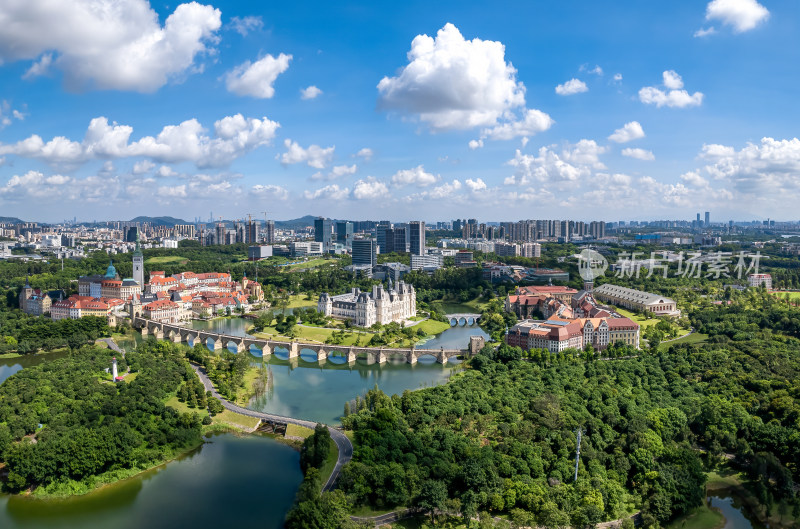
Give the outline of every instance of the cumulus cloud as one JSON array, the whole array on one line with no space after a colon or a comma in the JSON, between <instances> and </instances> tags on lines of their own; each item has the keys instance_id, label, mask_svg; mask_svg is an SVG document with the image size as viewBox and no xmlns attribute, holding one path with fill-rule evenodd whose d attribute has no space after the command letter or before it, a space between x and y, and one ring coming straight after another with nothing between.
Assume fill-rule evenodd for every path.
<instances>
[{"instance_id":1,"label":"cumulus cloud","mask_svg":"<svg viewBox=\"0 0 800 529\"><path fill-rule=\"evenodd\" d=\"M655 160L654 154L650 151L644 149L638 148L626 148L621 151L621 155L628 157L637 159L645 161L651 161Z\"/></svg>"},{"instance_id":2,"label":"cumulus cloud","mask_svg":"<svg viewBox=\"0 0 800 529\"><path fill-rule=\"evenodd\" d=\"M308 87L300 90L301 94L301 99L306 100L313 99L317 97L323 93L322 90L315 86L312 85Z\"/></svg>"},{"instance_id":3,"label":"cumulus cloud","mask_svg":"<svg viewBox=\"0 0 800 529\"><path fill-rule=\"evenodd\" d=\"M367 161L371 159L374 153L373 153L372 149L368 148L361 148L356 154L357 157L360 157Z\"/></svg>"},{"instance_id":4,"label":"cumulus cloud","mask_svg":"<svg viewBox=\"0 0 800 529\"><path fill-rule=\"evenodd\" d=\"M287 189L281 186L269 184L269 185L256 184L250 189L251 193L263 198L270 198L278 200L285 200L289 198L289 193Z\"/></svg>"},{"instance_id":5,"label":"cumulus cloud","mask_svg":"<svg viewBox=\"0 0 800 529\"><path fill-rule=\"evenodd\" d=\"M667 90L663 90L657 87L650 86L641 88L639 92L640 101L646 104L654 104L658 107L666 106L670 107L681 108L692 106L699 106L702 102L704 95L700 91L690 95L688 91L682 89L684 85L681 76L673 70L663 71L663 83Z\"/></svg>"},{"instance_id":6,"label":"cumulus cloud","mask_svg":"<svg viewBox=\"0 0 800 529\"><path fill-rule=\"evenodd\" d=\"M790 140L777 140L766 136L758 143L749 143L738 151L732 147L713 144L703 146L700 157L710 162L704 169L715 180L728 180L738 191L760 195L765 193L788 200L792 197L799 198L800 182L797 177L800 172L800 141L797 137Z\"/></svg>"},{"instance_id":7,"label":"cumulus cloud","mask_svg":"<svg viewBox=\"0 0 800 529\"><path fill-rule=\"evenodd\" d=\"M150 172L151 170L155 168L155 164L149 160L144 160L134 163L132 171L133 175L138 175Z\"/></svg>"},{"instance_id":8,"label":"cumulus cloud","mask_svg":"<svg viewBox=\"0 0 800 529\"><path fill-rule=\"evenodd\" d=\"M352 175L357 172L357 167L356 163L351 165L341 165L332 167L331 171L326 174L320 171L311 176L312 180L334 180L343 177Z\"/></svg>"},{"instance_id":9,"label":"cumulus cloud","mask_svg":"<svg viewBox=\"0 0 800 529\"><path fill-rule=\"evenodd\" d=\"M526 109L521 119L507 122L482 131L481 139L487 138L495 140L508 140L522 136L531 136L549 129L556 122L547 114L535 109Z\"/></svg>"},{"instance_id":10,"label":"cumulus cloud","mask_svg":"<svg viewBox=\"0 0 800 529\"><path fill-rule=\"evenodd\" d=\"M401 170L394 174L391 179L392 183L396 186L415 185L421 187L429 186L435 183L439 180L439 176L425 171L423 166L421 165L411 169Z\"/></svg>"},{"instance_id":11,"label":"cumulus cloud","mask_svg":"<svg viewBox=\"0 0 800 529\"><path fill-rule=\"evenodd\" d=\"M494 126L500 118L513 109L525 106L524 85L517 81L515 68L505 60L505 46L500 42L477 39L466 40L453 24L447 23L434 38L427 35L418 35L413 39L408 56L409 63L394 77L385 77L378 83L379 107L384 110L393 110L416 115L434 131Z\"/></svg>"},{"instance_id":12,"label":"cumulus cloud","mask_svg":"<svg viewBox=\"0 0 800 529\"><path fill-rule=\"evenodd\" d=\"M623 77L621 73L616 73L613 77L613 81L618 83L622 81L623 79Z\"/></svg>"},{"instance_id":13,"label":"cumulus cloud","mask_svg":"<svg viewBox=\"0 0 800 529\"><path fill-rule=\"evenodd\" d=\"M586 84L582 81L574 78L562 84L556 85L555 90L556 94L561 95L572 95L580 93L587 92L588 88Z\"/></svg>"},{"instance_id":14,"label":"cumulus cloud","mask_svg":"<svg viewBox=\"0 0 800 529\"><path fill-rule=\"evenodd\" d=\"M11 124L12 124L14 119L21 121L25 119L25 114L16 109L12 108L11 102L3 99L0 103L0 129L2 129Z\"/></svg>"},{"instance_id":15,"label":"cumulus cloud","mask_svg":"<svg viewBox=\"0 0 800 529\"><path fill-rule=\"evenodd\" d=\"M470 140L468 144L469 149L471 150L475 150L483 147L484 146L484 142L481 138L477 140Z\"/></svg>"},{"instance_id":16,"label":"cumulus cloud","mask_svg":"<svg viewBox=\"0 0 800 529\"><path fill-rule=\"evenodd\" d=\"M31 76L41 73L51 64L62 71L67 85L73 89L92 88L153 92L177 76L196 69L195 60L197 56L210 51L206 44L213 43L221 24L221 12L217 9L194 2L181 4L167 18L163 26L147 0L75 0L68 2L50 2L43 0L5 0L0 6L0 62L40 59L29 71ZM46 54L52 54L52 59L45 59Z\"/></svg>"},{"instance_id":17,"label":"cumulus cloud","mask_svg":"<svg viewBox=\"0 0 800 529\"><path fill-rule=\"evenodd\" d=\"M475 180L469 179L465 179L465 183L469 190L474 193L488 189L486 184L481 178L477 178Z\"/></svg>"},{"instance_id":18,"label":"cumulus cloud","mask_svg":"<svg viewBox=\"0 0 800 529\"><path fill-rule=\"evenodd\" d=\"M760 4L755 0L713 0L707 5L706 12L706 20L710 21L715 20L720 21L723 25L732 26L734 33L742 33L753 29L769 18L770 13L767 8Z\"/></svg>"},{"instance_id":19,"label":"cumulus cloud","mask_svg":"<svg viewBox=\"0 0 800 529\"><path fill-rule=\"evenodd\" d=\"M263 28L263 21L261 17L255 16L249 16L241 17L235 16L231 18L230 24L230 28L243 36L247 36L250 31L254 31Z\"/></svg>"},{"instance_id":20,"label":"cumulus cloud","mask_svg":"<svg viewBox=\"0 0 800 529\"><path fill-rule=\"evenodd\" d=\"M625 143L645 137L645 134L641 125L638 121L627 122L622 128L614 130L616 131L608 137L609 140L618 143Z\"/></svg>"},{"instance_id":21,"label":"cumulus cloud","mask_svg":"<svg viewBox=\"0 0 800 529\"><path fill-rule=\"evenodd\" d=\"M268 99L273 97L275 92L273 85L278 76L288 69L292 56L281 53L277 58L268 54L254 63L246 61L227 73L225 77L227 90L239 96L249 96L257 98Z\"/></svg>"},{"instance_id":22,"label":"cumulus cloud","mask_svg":"<svg viewBox=\"0 0 800 529\"><path fill-rule=\"evenodd\" d=\"M226 165L255 148L270 144L276 133L279 124L266 118L246 118L239 114L216 121L214 125L215 137L210 137L197 119L191 119L176 125L165 126L157 136L145 136L134 142L130 142L133 127L111 123L103 116L92 119L82 142L74 141L64 137L55 137L47 142L36 134L14 144L0 144L0 155L13 154L21 157L38 159L52 165L78 166L91 159L108 159L130 157L145 157L160 163L192 162L199 167L218 167Z\"/></svg>"},{"instance_id":23,"label":"cumulus cloud","mask_svg":"<svg viewBox=\"0 0 800 529\"><path fill-rule=\"evenodd\" d=\"M507 185L528 185L532 183L552 183L573 182L591 175L591 167L584 165L567 163L564 158L563 153L560 155L548 147L541 147L537 155L522 154L520 150L516 150L515 157L507 163L515 169L514 174L506 178L504 182Z\"/></svg>"},{"instance_id":24,"label":"cumulus cloud","mask_svg":"<svg viewBox=\"0 0 800 529\"><path fill-rule=\"evenodd\" d=\"M338 201L347 199L349 195L350 191L347 187L341 188L336 184L332 184L314 191L306 190L304 193L304 197L309 200L321 199Z\"/></svg>"},{"instance_id":25,"label":"cumulus cloud","mask_svg":"<svg viewBox=\"0 0 800 529\"><path fill-rule=\"evenodd\" d=\"M311 145L307 148L303 148L297 142L287 139L284 142L287 152L277 156L281 163L285 165L300 163L306 163L308 166L319 169L323 169L329 165L333 158L335 146L324 148L317 145Z\"/></svg>"},{"instance_id":26,"label":"cumulus cloud","mask_svg":"<svg viewBox=\"0 0 800 529\"><path fill-rule=\"evenodd\" d=\"M354 184L353 193L354 198L361 200L364 199L375 199L387 196L389 193L388 187L385 183L378 180L373 177L369 177L358 181Z\"/></svg>"},{"instance_id":27,"label":"cumulus cloud","mask_svg":"<svg viewBox=\"0 0 800 529\"><path fill-rule=\"evenodd\" d=\"M580 66L579 71L600 76L602 76L604 73L603 69L598 65L596 65L592 68L589 67L589 64L584 64Z\"/></svg>"}]
</instances>

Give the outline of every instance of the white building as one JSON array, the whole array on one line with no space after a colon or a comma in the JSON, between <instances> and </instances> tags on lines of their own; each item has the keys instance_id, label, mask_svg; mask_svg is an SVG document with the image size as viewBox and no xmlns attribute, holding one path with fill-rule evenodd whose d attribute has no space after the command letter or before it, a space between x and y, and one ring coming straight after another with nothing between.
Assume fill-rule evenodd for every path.
<instances>
[{"instance_id":1,"label":"white building","mask_svg":"<svg viewBox=\"0 0 800 529\"><path fill-rule=\"evenodd\" d=\"M748 284L750 287L757 288L762 285L768 290L772 290L772 279L770 274L749 274L748 277Z\"/></svg>"},{"instance_id":2,"label":"white building","mask_svg":"<svg viewBox=\"0 0 800 529\"><path fill-rule=\"evenodd\" d=\"M541 244L529 242L522 244L521 248L522 256L528 258L537 258L541 257Z\"/></svg>"},{"instance_id":3,"label":"white building","mask_svg":"<svg viewBox=\"0 0 800 529\"><path fill-rule=\"evenodd\" d=\"M442 255L429 254L425 255L411 255L411 270L424 270L429 269L433 270L441 268L444 264L444 258Z\"/></svg>"},{"instance_id":4,"label":"white building","mask_svg":"<svg viewBox=\"0 0 800 529\"><path fill-rule=\"evenodd\" d=\"M392 288L392 284L390 279L388 289L384 289L383 285L375 285L371 293L361 292L358 288L354 288L350 293L334 296L324 293L320 296L318 303L318 310L326 316L338 319L350 319L357 327L369 327L376 323L385 324L394 321L401 321L416 316L416 294L413 285L399 281L396 288Z\"/></svg>"}]
</instances>

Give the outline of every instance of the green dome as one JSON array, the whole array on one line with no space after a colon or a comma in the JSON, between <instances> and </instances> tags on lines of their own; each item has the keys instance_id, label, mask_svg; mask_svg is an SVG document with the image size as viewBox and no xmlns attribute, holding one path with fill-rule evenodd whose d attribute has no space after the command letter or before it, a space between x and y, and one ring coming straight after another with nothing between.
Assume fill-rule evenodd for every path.
<instances>
[{"instance_id":1,"label":"green dome","mask_svg":"<svg viewBox=\"0 0 800 529\"><path fill-rule=\"evenodd\" d=\"M111 261L107 269L105 274L105 278L109 279L113 279L116 278L117 274L116 268L113 265L113 261Z\"/></svg>"}]
</instances>

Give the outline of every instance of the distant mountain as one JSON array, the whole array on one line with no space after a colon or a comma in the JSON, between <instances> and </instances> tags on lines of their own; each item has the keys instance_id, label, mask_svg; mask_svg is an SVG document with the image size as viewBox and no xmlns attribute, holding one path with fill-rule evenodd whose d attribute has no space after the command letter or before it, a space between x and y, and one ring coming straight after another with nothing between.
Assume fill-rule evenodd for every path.
<instances>
[{"instance_id":1,"label":"distant mountain","mask_svg":"<svg viewBox=\"0 0 800 529\"><path fill-rule=\"evenodd\" d=\"M148 223L154 226L162 226L173 227L178 224L192 224L194 223L168 216L155 217L143 216L139 216L129 221L135 223Z\"/></svg>"},{"instance_id":2,"label":"distant mountain","mask_svg":"<svg viewBox=\"0 0 800 529\"><path fill-rule=\"evenodd\" d=\"M15 217L4 217L0 216L0 223L7 223L18 224L23 223L25 222L20 219Z\"/></svg>"},{"instance_id":3,"label":"distant mountain","mask_svg":"<svg viewBox=\"0 0 800 529\"><path fill-rule=\"evenodd\" d=\"M310 215L307 215L299 218L283 221L275 221L275 227L282 229L296 229L301 227L312 226L314 225L314 220L318 217Z\"/></svg>"}]
</instances>

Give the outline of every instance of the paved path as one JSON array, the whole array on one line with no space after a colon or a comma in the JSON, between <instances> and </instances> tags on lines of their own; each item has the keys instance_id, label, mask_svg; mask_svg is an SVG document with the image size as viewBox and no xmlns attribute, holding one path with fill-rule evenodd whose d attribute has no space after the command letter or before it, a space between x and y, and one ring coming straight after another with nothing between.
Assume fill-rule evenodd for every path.
<instances>
[{"instance_id":1,"label":"paved path","mask_svg":"<svg viewBox=\"0 0 800 529\"><path fill-rule=\"evenodd\" d=\"M317 423L309 421L260 412L241 407L230 402L219 394L208 377L204 368L191 364L200 378L206 390L211 391L213 396L219 400L225 408L236 413L268 421L299 425L313 430ZM331 491L334 486L343 465L351 460L353 452L353 445L341 430L328 426L329 432L338 449L338 458L336 464L322 491Z\"/></svg>"},{"instance_id":2,"label":"paved path","mask_svg":"<svg viewBox=\"0 0 800 529\"><path fill-rule=\"evenodd\" d=\"M124 357L125 356L125 352L121 349L119 347L113 340L112 338L102 338L98 340L101 341L107 344L109 348L116 352L120 354Z\"/></svg>"}]
</instances>

